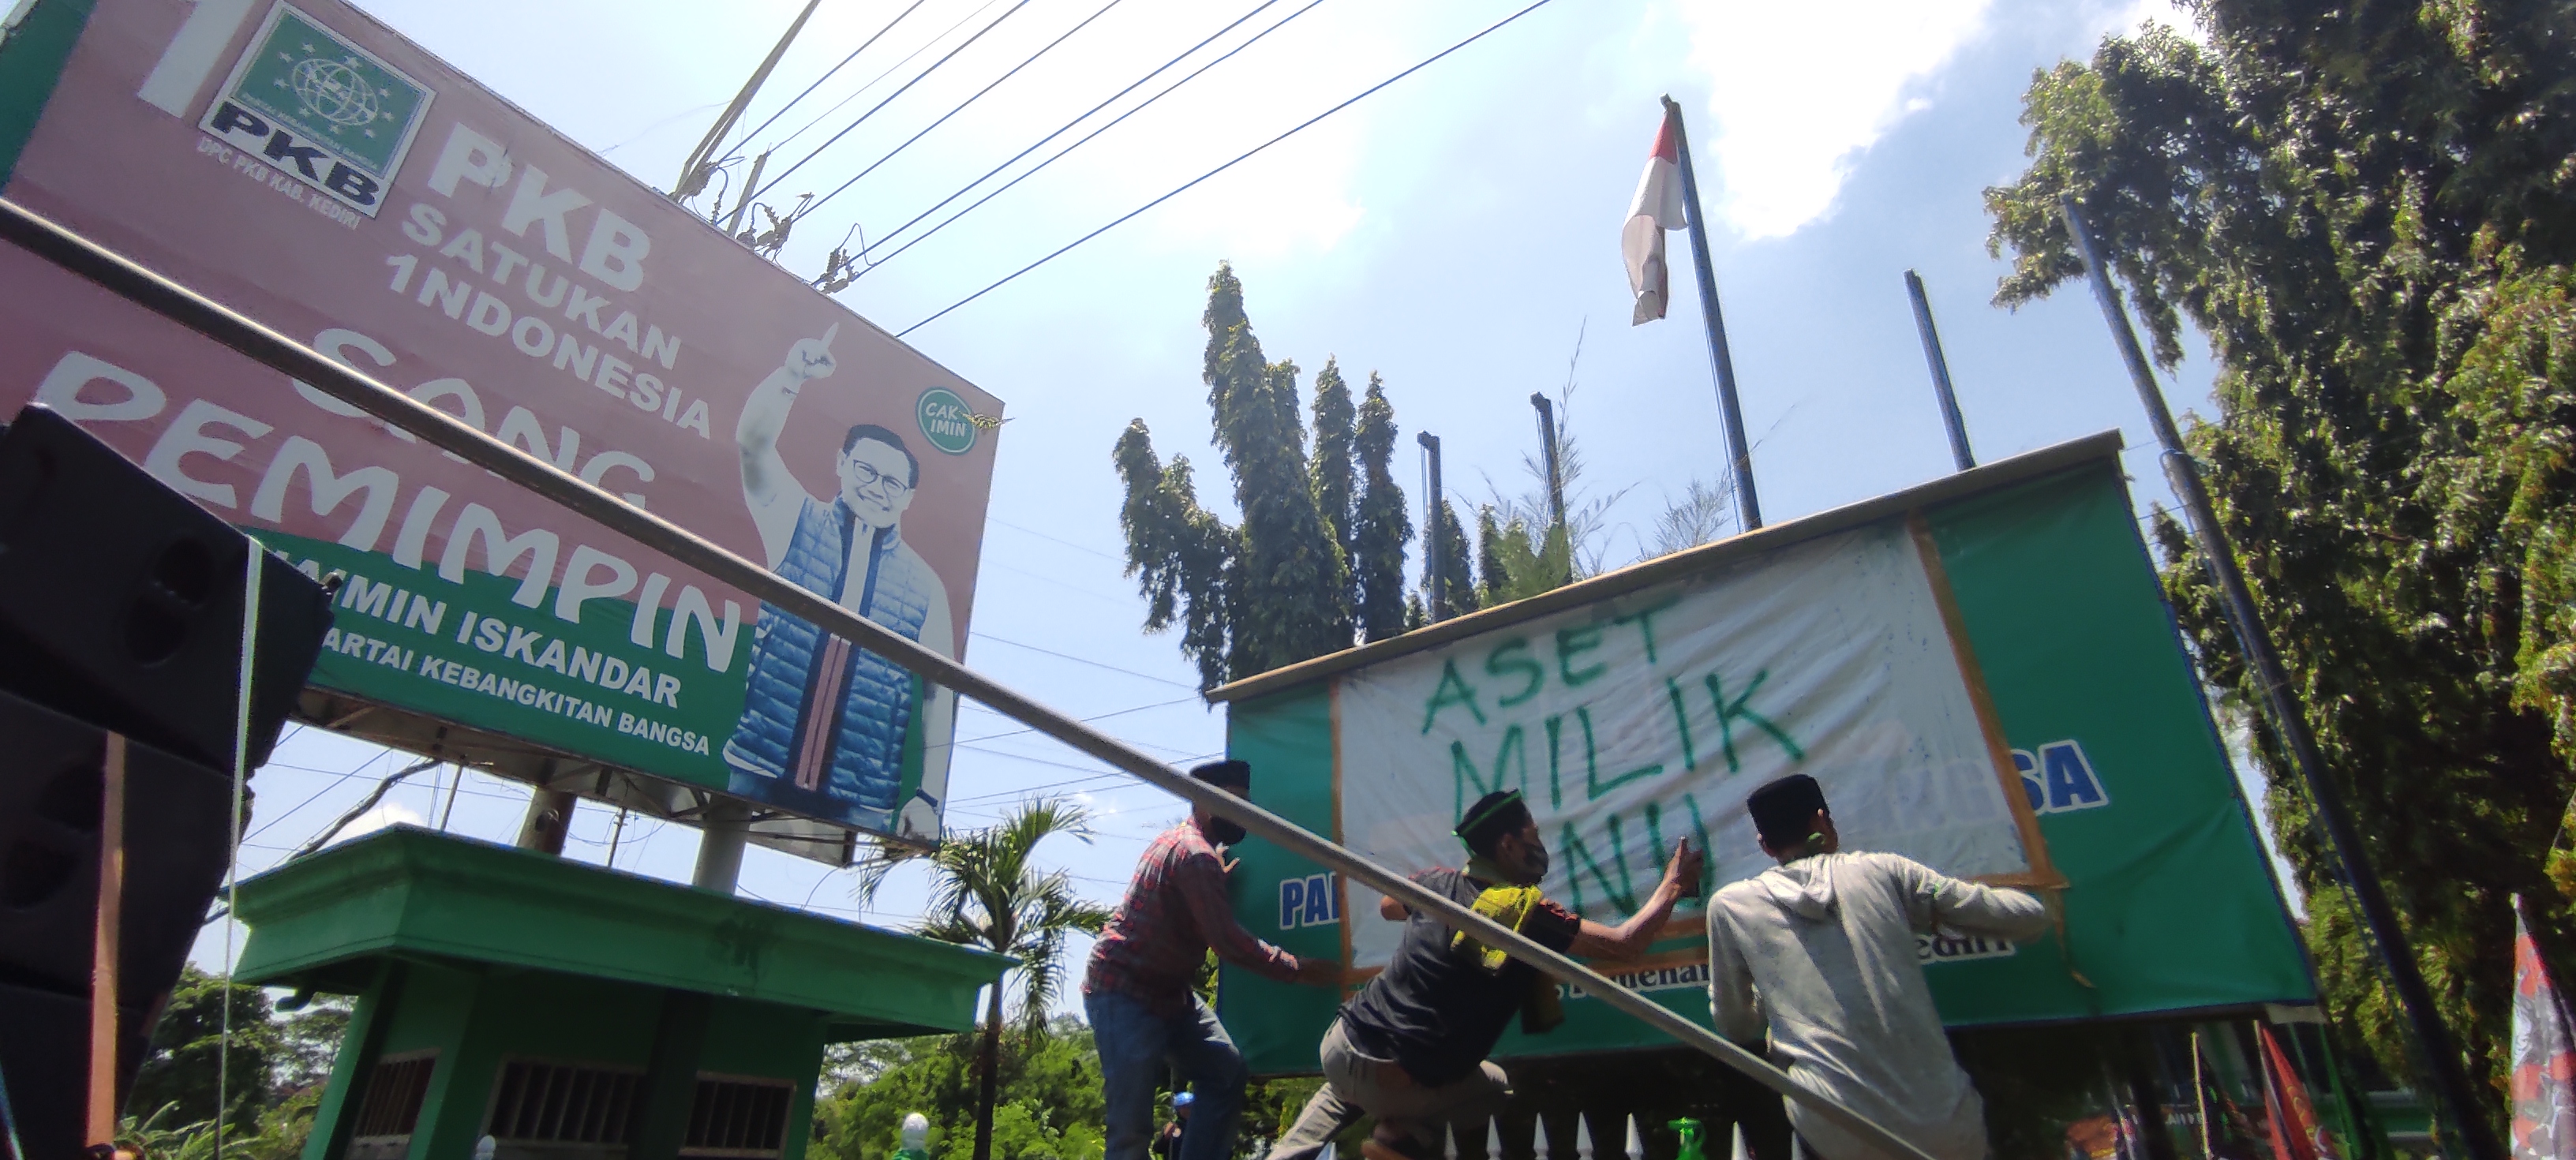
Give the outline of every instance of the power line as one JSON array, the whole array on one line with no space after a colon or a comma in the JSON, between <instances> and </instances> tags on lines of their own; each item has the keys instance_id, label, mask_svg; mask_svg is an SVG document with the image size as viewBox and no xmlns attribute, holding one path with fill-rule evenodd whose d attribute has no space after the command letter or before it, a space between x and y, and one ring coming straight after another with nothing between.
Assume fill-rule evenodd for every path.
<instances>
[{"instance_id":1,"label":"power line","mask_svg":"<svg viewBox=\"0 0 2576 1160\"><path fill-rule=\"evenodd\" d=\"M1075 150L1213 68L1256 43L1320 4L1323 0L1311 0L1308 4L1287 15L1234 48L1210 61L1076 141L1012 179L923 233L907 241L891 253L868 264L868 270L889 261L920 242L927 239ZM1076 118L992 171L985 174L896 230L888 233L888 238L900 233L972 189L1005 168L1069 129L1136 86L1132 86ZM1228 30L1259 12L1261 8L1256 8L1223 29L1139 81L1138 85L1167 69ZM1266 2L1262 8L1270 6Z\"/></svg>"},{"instance_id":2,"label":"power line","mask_svg":"<svg viewBox=\"0 0 2576 1160\"><path fill-rule=\"evenodd\" d=\"M1043 539L1106 559L1124 563L1120 557L1058 537L993 517L988 516L988 522L999 526ZM1270 0L1273 4L1278 0Z\"/></svg>"},{"instance_id":3,"label":"power line","mask_svg":"<svg viewBox=\"0 0 2576 1160\"><path fill-rule=\"evenodd\" d=\"M804 135L922 54L928 51L965 24L989 9L1001 0L986 0L983 4L972 9L899 60L868 80L818 115L770 146L773 151Z\"/></svg>"},{"instance_id":4,"label":"power line","mask_svg":"<svg viewBox=\"0 0 2576 1160\"><path fill-rule=\"evenodd\" d=\"M979 631L972 631L971 637L1050 656L1179 688L1191 689L1195 695L1198 686L1057 651L990 635Z\"/></svg>"},{"instance_id":5,"label":"power line","mask_svg":"<svg viewBox=\"0 0 2576 1160\"><path fill-rule=\"evenodd\" d=\"M1226 33L1239 26L1264 10L1275 5L1281 0L1263 0L1263 2L1201 40L1152 71L1080 114L1057 129L971 181L936 204L923 211L914 218L886 234L885 238L880 238L877 244L882 245L888 239L901 233L922 221L991 178L1019 161L1109 105L1169 69ZM1254 37L1243 46L1239 46L1233 51L1237 52L1268 33L1266 31ZM865 262L867 253L874 247L862 246L860 260ZM1234 52L1228 52L1226 56L1231 56ZM1145 104L1153 103L1150 98ZM1219 57L1220 62L1225 57ZM1311 2L1308 7L1313 7ZM1039 168L1043 168L1043 162ZM815 205L819 206L819 200Z\"/></svg>"},{"instance_id":6,"label":"power line","mask_svg":"<svg viewBox=\"0 0 2576 1160\"><path fill-rule=\"evenodd\" d=\"M753 199L774 188L787 177L854 130L879 111L1029 4L1033 0L1019 0L1015 4L951 50L814 150L748 196Z\"/></svg>"},{"instance_id":7,"label":"power line","mask_svg":"<svg viewBox=\"0 0 2576 1160\"><path fill-rule=\"evenodd\" d=\"M870 47L921 6L927 0L914 0L911 4L850 53L775 111L758 126L742 136L746 143L754 138Z\"/></svg>"},{"instance_id":8,"label":"power line","mask_svg":"<svg viewBox=\"0 0 2576 1160\"><path fill-rule=\"evenodd\" d=\"M1028 66L1115 7L1124 0L1109 0L1106 4L963 101L834 189L798 210L796 216L803 217L865 177Z\"/></svg>"},{"instance_id":9,"label":"power line","mask_svg":"<svg viewBox=\"0 0 2576 1160\"><path fill-rule=\"evenodd\" d=\"M1551 2L1547 0L1537 0L1442 51L1374 85L1224 163L992 283L896 334L900 338L970 303L1084 243L1210 179L1365 98L1471 44Z\"/></svg>"},{"instance_id":10,"label":"power line","mask_svg":"<svg viewBox=\"0 0 2576 1160\"><path fill-rule=\"evenodd\" d=\"M1103 713L1077 719L1086 723L1100 721L1108 718L1198 701L1196 695ZM951 741L953 745L962 746L1035 732L1035 728L1025 727L958 741Z\"/></svg>"}]
</instances>

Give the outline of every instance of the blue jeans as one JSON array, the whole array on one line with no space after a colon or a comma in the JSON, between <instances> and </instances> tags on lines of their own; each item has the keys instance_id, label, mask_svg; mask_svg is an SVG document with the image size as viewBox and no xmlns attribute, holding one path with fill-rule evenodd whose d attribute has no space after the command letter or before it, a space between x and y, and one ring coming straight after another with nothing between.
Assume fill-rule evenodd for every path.
<instances>
[{"instance_id":1,"label":"blue jeans","mask_svg":"<svg viewBox=\"0 0 2576 1160\"><path fill-rule=\"evenodd\" d=\"M1232 1155L1248 1074L1241 1056L1213 1012L1192 994L1188 1014L1169 1019L1155 1015L1143 1002L1123 993L1106 991L1084 995L1102 1071L1106 1117L1106 1160L1144 1160L1152 1133L1155 1092L1167 1065L1194 1093L1191 1114L1181 1142L1180 1160L1225 1160Z\"/></svg>"}]
</instances>

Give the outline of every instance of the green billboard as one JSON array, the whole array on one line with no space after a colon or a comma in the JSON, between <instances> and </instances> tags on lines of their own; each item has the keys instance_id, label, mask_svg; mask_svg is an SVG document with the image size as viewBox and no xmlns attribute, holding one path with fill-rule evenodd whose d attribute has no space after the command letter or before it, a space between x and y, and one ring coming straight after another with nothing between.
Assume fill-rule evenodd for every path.
<instances>
[{"instance_id":1,"label":"green billboard","mask_svg":"<svg viewBox=\"0 0 2576 1160\"><path fill-rule=\"evenodd\" d=\"M1547 893L1595 921L1619 921L1652 886L1669 845L1685 838L1709 848L1709 890L1767 867L1741 808L1746 790L1784 772L1807 772L1825 785L1848 847L1899 851L1953 874L2034 889L2060 920L2047 937L2019 946L1934 931L1917 942L1945 1018L1953 1025L2047 1022L2314 1001L2311 976L2140 536L2110 433L1611 573L1538 597L1227 686L1230 754L1255 765L1255 800L1382 863L1409 871L1463 858L1447 830L1461 802L1502 786L1524 789L1556 856ZM1296 953L1342 958L1355 988L1383 961L1399 928L1322 868L1252 838L1233 877L1237 915L1251 931ZM1220 1013L1257 1073L1308 1073L1339 996L1225 971ZM1594 965L1690 1017L1707 1020L1705 936L1695 902L1688 901L1642 960ZM1569 995L1567 1023L1546 1036L1505 1035L1500 1057L1652 1047L1662 1038L1602 1004Z\"/></svg>"}]
</instances>

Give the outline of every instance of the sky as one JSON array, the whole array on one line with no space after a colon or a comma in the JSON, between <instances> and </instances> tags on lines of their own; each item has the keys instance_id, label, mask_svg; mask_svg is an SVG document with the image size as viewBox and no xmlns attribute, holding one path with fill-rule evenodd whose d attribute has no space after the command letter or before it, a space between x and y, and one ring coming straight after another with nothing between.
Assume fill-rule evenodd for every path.
<instances>
[{"instance_id":1,"label":"sky","mask_svg":"<svg viewBox=\"0 0 2576 1160\"><path fill-rule=\"evenodd\" d=\"M1199 321L1210 274L1230 261L1268 357L1383 376L1401 429L1442 437L1448 493L1462 508L1520 490L1537 435L1527 395L1573 387L1564 421L1588 466L1577 493L1610 498L1604 562L1640 559L1668 500L1724 475L1723 439L1696 299L1679 276L1671 318L1634 328L1617 239L1659 118L1658 97L1679 100L1689 124L1764 516L1774 523L1925 481L1952 470L1901 276L1925 278L1976 455L1991 460L2116 427L2141 507L2165 498L2143 412L2090 297L2072 292L2011 312L1988 304L2005 264L1987 255L1982 190L2014 179L2024 163L2018 101L2034 74L2146 19L2184 22L2157 0L1854 0L1819 6L1708 0L1556 0L951 312L977 291L1522 8L1526 0L1425 4L1281 0L1117 108L1285 16L1277 31L861 279L840 298L867 317L906 340L1007 402L967 663L1182 766L1223 750L1223 714L1203 707L1173 638L1142 633L1143 605L1123 571L1111 446L1131 419L1147 423L1159 453L1201 463L1201 502L1230 515L1233 497L1209 438ZM928 0L753 139L743 157L773 149L760 201L783 209L890 157L800 222L781 261L810 278L836 245L880 237L1223 25L1258 0ZM357 0L369 12L656 189L669 188L692 146L795 14L795 1ZM1145 842L1186 812L1171 800L971 704L960 716L949 826L987 825L1024 796L1065 793L1093 811L1095 836L1045 850L1091 899L1113 903ZM350 809L402 758L313 729L297 729L258 778L242 873L273 865ZM517 832L527 792L510 782L441 770L414 776L342 833L408 821L505 842ZM900 875L864 904L847 873L755 847L743 867L744 894L898 928L920 915L922 882ZM759 126L912 0L824 0L742 122ZM583 806L566 856L685 881L696 851L695 830ZM2209 412L2210 367L2198 349L2165 384L2176 410ZM1008 17L800 167L788 168L988 21ZM1060 44L899 153L904 141L1060 35ZM240 934L217 925L199 943L200 964L220 964ZM1397 467L1420 518L1410 437Z\"/></svg>"}]
</instances>

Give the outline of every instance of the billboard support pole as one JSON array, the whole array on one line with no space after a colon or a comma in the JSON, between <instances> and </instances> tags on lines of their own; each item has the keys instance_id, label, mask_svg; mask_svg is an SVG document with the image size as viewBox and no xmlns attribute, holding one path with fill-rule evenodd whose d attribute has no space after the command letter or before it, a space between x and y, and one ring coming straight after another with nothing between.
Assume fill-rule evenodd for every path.
<instances>
[{"instance_id":1,"label":"billboard support pole","mask_svg":"<svg viewBox=\"0 0 2576 1160\"><path fill-rule=\"evenodd\" d=\"M2420 971L2409 940L2368 860L2341 790L2330 779L2284 665L2277 654L2224 531L2125 312L2097 241L2072 196L2061 196L2061 213L2088 272L2092 289L2161 446L2163 468L2184 510L2196 545L2222 595L2222 607L2261 689L2271 720L2290 751L2294 767L2315 806L2329 848L2389 976L2425 1061L2442 1112L2454 1123L2472 1160L2505 1160L2507 1154L2478 1107L2461 1055Z\"/></svg>"},{"instance_id":2,"label":"billboard support pole","mask_svg":"<svg viewBox=\"0 0 2576 1160\"><path fill-rule=\"evenodd\" d=\"M1121 740L1033 700L698 535L337 362L7 200L0 198L0 239L340 401L346 402L572 512L844 638L937 685L945 686L1113 768L1243 826L1289 853L1323 865L1448 924L1562 982L1578 987L1684 1045L1701 1051L1861 1139L1869 1146L1905 1160L1934 1160L1929 1153L1866 1116L1803 1087L1760 1057L1678 1013L1513 929L1229 792L1192 779Z\"/></svg>"},{"instance_id":3,"label":"billboard support pole","mask_svg":"<svg viewBox=\"0 0 2576 1160\"><path fill-rule=\"evenodd\" d=\"M1976 466L1955 394L1946 359L1930 308L1924 283L1916 272L1908 269L1904 276L1942 417L1957 470L1966 471Z\"/></svg>"},{"instance_id":4,"label":"billboard support pole","mask_svg":"<svg viewBox=\"0 0 2576 1160\"><path fill-rule=\"evenodd\" d=\"M1447 618L1447 594L1441 554L1442 522L1440 516L1443 501L1440 439L1428 432L1417 432L1417 442L1426 454L1428 480L1426 500L1425 574L1429 593L1429 618L1434 624Z\"/></svg>"},{"instance_id":5,"label":"billboard support pole","mask_svg":"<svg viewBox=\"0 0 2576 1160\"><path fill-rule=\"evenodd\" d=\"M749 830L751 811L747 804L728 798L716 798L702 813L701 842L691 881L693 887L729 894L735 893Z\"/></svg>"}]
</instances>

